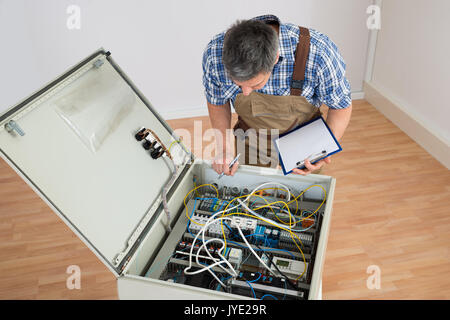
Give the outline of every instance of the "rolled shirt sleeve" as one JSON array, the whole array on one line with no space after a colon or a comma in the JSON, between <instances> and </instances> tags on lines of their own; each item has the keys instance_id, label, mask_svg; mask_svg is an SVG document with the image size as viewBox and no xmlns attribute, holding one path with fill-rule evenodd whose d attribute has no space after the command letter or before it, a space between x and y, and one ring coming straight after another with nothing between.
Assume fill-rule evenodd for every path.
<instances>
[{"instance_id":1,"label":"rolled shirt sleeve","mask_svg":"<svg viewBox=\"0 0 450 320\"><path fill-rule=\"evenodd\" d=\"M349 107L351 104L351 88L345 74L346 65L335 44L326 36L327 40L323 46L320 54L318 58L318 67L315 92L320 101L332 109L341 109Z\"/></svg>"},{"instance_id":2,"label":"rolled shirt sleeve","mask_svg":"<svg viewBox=\"0 0 450 320\"><path fill-rule=\"evenodd\" d=\"M215 57L211 52L212 49L210 45L204 51L202 63L203 75L202 81L204 88L205 95L207 100L210 104L217 105L223 105L229 100L225 96L221 85L219 79L217 72L215 69L216 62L214 61Z\"/></svg>"}]
</instances>

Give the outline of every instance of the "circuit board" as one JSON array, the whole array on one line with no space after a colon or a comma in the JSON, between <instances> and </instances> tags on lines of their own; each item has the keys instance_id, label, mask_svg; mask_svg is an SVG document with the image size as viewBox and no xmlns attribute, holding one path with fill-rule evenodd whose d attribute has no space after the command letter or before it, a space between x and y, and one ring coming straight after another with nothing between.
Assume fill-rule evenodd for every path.
<instances>
[{"instance_id":1,"label":"circuit board","mask_svg":"<svg viewBox=\"0 0 450 320\"><path fill-rule=\"evenodd\" d=\"M178 221L163 251L170 252L164 265L156 275L161 280L230 293L258 299L297 300L307 299L309 291L314 262L323 214L323 204L326 199L308 199L303 196L289 195L287 191L279 188L265 188L270 190L259 190L248 197L250 192L247 188L213 186L194 191L186 203L185 214Z\"/></svg>"}]
</instances>

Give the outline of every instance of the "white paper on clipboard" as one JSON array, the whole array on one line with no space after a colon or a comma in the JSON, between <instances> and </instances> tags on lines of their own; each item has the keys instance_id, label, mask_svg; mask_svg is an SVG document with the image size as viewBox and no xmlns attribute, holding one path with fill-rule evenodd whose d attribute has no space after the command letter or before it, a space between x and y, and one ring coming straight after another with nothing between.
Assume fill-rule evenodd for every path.
<instances>
[{"instance_id":1,"label":"white paper on clipboard","mask_svg":"<svg viewBox=\"0 0 450 320\"><path fill-rule=\"evenodd\" d=\"M289 173L293 169L297 167L297 163L307 158L311 159L314 163L314 157L323 158L324 156L332 154L342 150L341 147L326 124L322 117L319 118L305 125L291 131L274 140L274 142L278 150L282 167L285 174ZM324 155L323 151L326 151Z\"/></svg>"}]
</instances>

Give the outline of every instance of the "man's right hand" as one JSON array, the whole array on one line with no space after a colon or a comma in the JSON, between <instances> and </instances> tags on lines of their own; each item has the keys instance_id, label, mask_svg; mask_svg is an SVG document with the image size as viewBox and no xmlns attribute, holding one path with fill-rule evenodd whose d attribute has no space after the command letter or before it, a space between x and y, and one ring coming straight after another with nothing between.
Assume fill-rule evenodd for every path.
<instances>
[{"instance_id":1,"label":"man's right hand","mask_svg":"<svg viewBox=\"0 0 450 320\"><path fill-rule=\"evenodd\" d=\"M239 165L239 161L235 162L231 169L229 168L229 164L233 161L234 157L231 153L227 153L229 154L216 156L212 163L212 168L219 174L224 173L224 175L233 176L237 170Z\"/></svg>"},{"instance_id":2,"label":"man's right hand","mask_svg":"<svg viewBox=\"0 0 450 320\"><path fill-rule=\"evenodd\" d=\"M212 163L212 168L219 174L224 173L224 175L234 175L239 165L237 161L230 170L229 165L234 158L234 136L232 135L232 131L228 131L231 127L231 120L232 116L230 103L228 102L223 105L213 105L207 102L209 115L211 126L215 130L216 140L216 156Z\"/></svg>"}]
</instances>

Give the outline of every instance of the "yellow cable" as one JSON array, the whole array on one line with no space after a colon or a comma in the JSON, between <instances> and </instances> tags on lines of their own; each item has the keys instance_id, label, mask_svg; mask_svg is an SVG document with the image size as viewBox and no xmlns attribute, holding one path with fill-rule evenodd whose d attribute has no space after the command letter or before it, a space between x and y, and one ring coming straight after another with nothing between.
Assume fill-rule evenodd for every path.
<instances>
[{"instance_id":1,"label":"yellow cable","mask_svg":"<svg viewBox=\"0 0 450 320\"><path fill-rule=\"evenodd\" d=\"M229 202L223 211L222 216L223 217L225 212L229 205L237 199L240 198L248 196L249 195L244 195L236 197ZM221 227L223 235L224 241L224 246L225 250L227 245L225 233L223 227L223 223L221 219ZM262 198L266 203L268 202L265 198L260 195L255 194L256 190L254 193L250 194L250 196L256 196ZM291 220L292 217L288 206L287 206L289 214L290 220L290 226L292 225ZM292 231L288 230L269 222L268 223L285 230L291 232ZM278 201L265 205L269 206L275 203L282 202L284 201ZM297 237L301 244L303 247L303 244L301 240ZM260 220L265 221L265 220L259 218ZM265 190L263 189L259 190L256 191L258 191ZM276 216L273 210L272 208L272 211L274 214ZM271 188L264 188L267 189L273 189ZM261 208L263 207L258 207Z\"/></svg>"},{"instance_id":2,"label":"yellow cable","mask_svg":"<svg viewBox=\"0 0 450 320\"><path fill-rule=\"evenodd\" d=\"M260 207L253 209L255 211L263 208L268 206L271 206L278 203L283 203L284 205L284 206L280 208L286 207L289 214L289 222L285 222L280 219L273 211L272 209L272 211L277 219L282 223L287 225L292 226L295 224L291 222L292 220L292 216L289 207L287 203L283 201L276 201L271 203ZM272 207L268 207L270 208Z\"/></svg>"},{"instance_id":3,"label":"yellow cable","mask_svg":"<svg viewBox=\"0 0 450 320\"><path fill-rule=\"evenodd\" d=\"M224 211L228 208L229 205L237 199L239 198L248 197L248 199L247 201L249 202L250 197L255 196L262 198L266 203L266 205L255 209L253 210L256 210L269 206L273 214L276 216L275 211L274 213L273 208L270 207L272 204L279 203L284 203L288 211L289 211L289 208L287 203L283 201L279 201L270 203L262 196L255 193L266 190L273 189L286 190L284 189L270 187L272 188L268 188L260 189L256 191L251 194L243 195L233 198L225 208ZM298 201L295 200L295 199L292 201L288 203L290 203L294 201L296 201L296 213L298 209ZM292 192L291 195L293 196Z\"/></svg>"},{"instance_id":4,"label":"yellow cable","mask_svg":"<svg viewBox=\"0 0 450 320\"><path fill-rule=\"evenodd\" d=\"M201 185L196 187L188 192L185 197L183 201L186 209L186 217L192 222L198 225L202 226L205 224L201 224L193 220L189 217L189 214L186 202L186 198L190 195L189 194L198 189L205 186L210 186L215 189L217 196L218 199L219 197L219 193L217 189L214 185L210 184L203 184Z\"/></svg>"},{"instance_id":5,"label":"yellow cable","mask_svg":"<svg viewBox=\"0 0 450 320\"><path fill-rule=\"evenodd\" d=\"M255 196L257 196L263 199L266 203L266 205L255 209L252 209L256 211L263 208L269 206L269 207L276 218L282 223L290 226L290 227L294 225L294 223L292 223L292 219L290 209L288 205L285 201L278 201L270 203L264 198L260 195L256 194L256 192L261 192L267 190L283 190L289 192L292 197L294 197L294 200L289 202L290 203L294 201L296 201L296 209L295 214L298 210L298 202L293 194L288 190L281 188L272 187L268 187L268 188L259 189L249 195L243 195L235 198L231 200L229 204L225 207L224 212L229 207L227 206L236 200L236 199L245 197L249 196L247 202L248 200L249 202L250 197ZM282 203L285 205L281 208L286 207L288 212L289 212L289 222L285 222L280 219L275 213L272 207L270 206L277 203ZM223 225L222 227L222 232L223 230Z\"/></svg>"},{"instance_id":6,"label":"yellow cable","mask_svg":"<svg viewBox=\"0 0 450 320\"><path fill-rule=\"evenodd\" d=\"M170 150L173 145L173 144L178 143L182 142L180 141L182 140L177 140L173 141L170 145L168 149L170 153Z\"/></svg>"},{"instance_id":7,"label":"yellow cable","mask_svg":"<svg viewBox=\"0 0 450 320\"><path fill-rule=\"evenodd\" d=\"M263 199L267 204L268 202L263 196L256 194L255 195L256 190L255 192L251 194L249 198L248 195L242 195L234 198L229 202L223 211L222 216L224 216L224 214L228 208L229 205L237 199L239 198L248 197L249 199L252 195L253 196L259 197ZM221 227L224 239L224 249L226 249L226 237L224 232L222 220L221 221ZM275 216L277 216L276 215L272 208L270 206L269 208L271 209ZM289 209L289 207L288 206L289 215L291 215ZM265 190L263 189L259 190L257 190L258 191ZM265 188L268 189L272 189L270 188ZM268 204L269 206L272 204Z\"/></svg>"},{"instance_id":8,"label":"yellow cable","mask_svg":"<svg viewBox=\"0 0 450 320\"><path fill-rule=\"evenodd\" d=\"M225 212L229 205L237 199L239 198L248 197L249 200L251 196L256 196L262 198L266 203L266 205L253 209L254 210L258 210L268 206L274 212L270 206L277 203L284 203L289 213L289 226L291 226L292 216L288 205L296 200L297 206L296 213L298 209L298 198L302 195L308 190L313 187L320 187L324 192L324 198L318 208L309 216L299 220L299 222L309 218L312 216L321 208L325 201L327 196L326 191L321 185L313 185L302 191L299 195L292 200L288 202L281 201L277 201L270 203L262 196L255 193L270 189L275 189L286 190L279 188L266 188L258 190L249 195L244 195L233 198L227 205L223 211L221 217L225 217L233 215L242 215L247 216L261 220L274 226L286 231L290 233L292 239L302 256L304 263L305 267L303 272L296 280L300 279L306 271L306 260L302 250L295 239L296 237L302 246L303 246L301 239L294 233L290 230L275 224L262 219L256 216L241 212L231 213L224 215ZM219 193L217 189L214 185L210 184L203 184L196 187L188 192L183 201L186 209L186 217L192 222L198 225L202 226L204 225L190 219L188 210L186 200L190 193L200 188L205 186L209 186L215 189L218 199L219 197ZM224 238L224 247L226 250L226 238L223 226L222 219L221 224L222 231Z\"/></svg>"},{"instance_id":9,"label":"yellow cable","mask_svg":"<svg viewBox=\"0 0 450 320\"><path fill-rule=\"evenodd\" d=\"M262 191L275 189L276 190L281 190L289 192L290 195L295 198L295 197L290 191L282 188L270 187L267 188L259 189L254 192L253 194L257 193L255 192L260 192ZM296 201L296 210L295 214L298 210L298 201L295 199L293 200Z\"/></svg>"},{"instance_id":10,"label":"yellow cable","mask_svg":"<svg viewBox=\"0 0 450 320\"><path fill-rule=\"evenodd\" d=\"M228 203L223 211L225 212L230 204L234 202L236 199L241 198L248 197L249 200L251 196L256 196L262 198L266 203L266 205L259 207L253 210L258 210L268 206L274 214L276 218L275 212L273 210L270 206L277 203L284 203L289 213L289 226L293 226L291 213L288 204L292 203L292 202L296 201L297 205L297 211L298 209L298 203L297 199L305 192L309 189L315 186L319 186L324 190L325 194L324 199L318 209L309 216L305 218L298 221L299 222L304 220L310 217L316 213L320 208L323 204L326 198L326 192L324 188L320 185L313 185L306 189L291 201L287 203L283 201L277 201L270 203L263 197L260 195L256 194L256 192L260 192L266 190L270 190L274 189L285 190L285 189L270 187L257 190L250 195L242 195L234 198ZM189 220L194 223L198 225L203 226L204 225L190 219L187 208L186 199L189 194L194 191L203 186L209 186L213 187L216 191L217 196L219 199L219 194L217 188L210 184L206 184L196 187L189 192L184 199L184 203L186 210L186 215ZM224 242L225 244L224 248L226 249L226 237L224 231L223 224L221 220L221 227L224 238ZM280 220L277 216L277 219L285 224L288 224ZM299 238L299 240L303 247L303 244ZM289 193L291 191L287 190Z\"/></svg>"},{"instance_id":11,"label":"yellow cable","mask_svg":"<svg viewBox=\"0 0 450 320\"><path fill-rule=\"evenodd\" d=\"M303 258L304 263L305 267L301 275L295 279L296 281L301 278L306 271L306 260L304 256L303 252L295 240L294 235L299 241L303 247L303 244L299 237L294 233L291 230L283 228L280 226L273 224L258 217L243 213L241 214L256 218L266 222L289 232L296 246L299 250ZM302 221L311 217L321 208L325 201L327 196L326 191L321 185L313 185L302 191L299 195L292 200L286 204L289 204L296 200L308 190L313 187L321 187L324 192L324 198L322 202L316 210L310 215L300 220ZM225 234L223 228L223 224L222 226L222 231L224 236L225 244L226 249L226 239ZM266 206L270 206L272 204L267 204L261 207L255 208L258 209L262 208ZM291 214L287 205L287 207L289 212L290 220L291 222ZM261 196L256 195L264 199L267 203L268 201ZM235 197L226 207L227 208L230 203L236 199ZM221 216L228 216L233 214L223 215ZM239 198L244 196L240 196ZM259 191L261 190L256 190Z\"/></svg>"},{"instance_id":12,"label":"yellow cable","mask_svg":"<svg viewBox=\"0 0 450 320\"><path fill-rule=\"evenodd\" d=\"M215 189L217 196L217 198L219 198L219 194L217 189L214 185L210 184L207 184L201 185L197 187L195 182L194 184L194 189L190 190L184 199L184 205L186 209L186 215L189 220L195 224L203 226L203 224L200 224L190 219L187 208L186 199L191 192L195 191L201 187L206 186L211 186ZM263 197L257 194L254 193L249 196L255 196L262 198L267 204L265 206L254 209L256 210L260 209L266 206L269 206L269 207L276 217L275 211L274 213L273 208L270 207L270 205L277 203L284 203L290 214L290 211L288 206L285 201L281 201L270 203ZM249 195L244 195L233 198L229 203L228 203L224 210L225 211L231 203L235 201L237 198L241 198L246 197ZM264 188L256 191L263 191L269 189L279 189L281 188ZM277 217L279 221L285 224L288 224L283 221L282 221ZM298 209L298 202L296 202L297 206L296 212ZM289 226L293 225L289 222Z\"/></svg>"},{"instance_id":13,"label":"yellow cable","mask_svg":"<svg viewBox=\"0 0 450 320\"><path fill-rule=\"evenodd\" d=\"M316 186L316 187L320 187L324 192L324 197L321 203L317 209L310 215L300 220L300 222L311 217L312 216L321 208L324 203L326 199L327 195L325 188L321 185L313 185L304 190L293 200L289 202L288 203L288 204L300 197L303 194L309 189Z\"/></svg>"},{"instance_id":14,"label":"yellow cable","mask_svg":"<svg viewBox=\"0 0 450 320\"><path fill-rule=\"evenodd\" d=\"M294 233L292 232L288 229L283 228L280 226L276 225L264 220L259 217L250 214L239 212L241 213L232 213L225 215L224 215L220 217L225 217L233 215L242 215L261 220L266 222L274 226L289 232L291 236L292 239L294 239L294 243L298 249L302 256L305 268L301 275L295 280L297 280L303 276L303 275L306 271L306 259L303 253L303 252L295 240L294 237L296 237L303 247L303 245L300 238ZM227 246L223 247L226 248L226 247Z\"/></svg>"}]
</instances>

